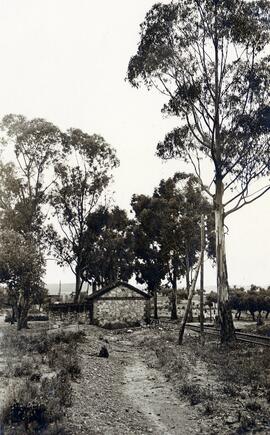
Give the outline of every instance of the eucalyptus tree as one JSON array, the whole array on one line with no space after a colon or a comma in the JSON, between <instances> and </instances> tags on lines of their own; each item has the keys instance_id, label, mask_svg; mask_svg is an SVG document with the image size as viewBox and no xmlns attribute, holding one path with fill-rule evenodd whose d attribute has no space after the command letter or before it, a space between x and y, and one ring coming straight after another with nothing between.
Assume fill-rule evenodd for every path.
<instances>
[{"instance_id":1,"label":"eucalyptus tree","mask_svg":"<svg viewBox=\"0 0 270 435\"><path fill-rule=\"evenodd\" d=\"M112 176L111 172L119 163L114 150L105 141L100 135L90 135L78 129L69 129L63 136L62 156L54 166L56 178L52 190L50 201L54 211L53 215L57 218L58 228L56 229L51 226L48 230L48 234L53 246L54 252L60 265L67 264L75 275L76 281L74 301L77 302L80 294L83 282L83 275L85 268L85 258L87 254L87 222L90 215L99 204Z\"/></svg>"},{"instance_id":2,"label":"eucalyptus tree","mask_svg":"<svg viewBox=\"0 0 270 435\"><path fill-rule=\"evenodd\" d=\"M127 216L126 211L117 207L109 208L102 206L89 215L87 222L87 229L85 234L85 238L87 246L84 260L85 264L83 275L83 279L90 281L97 287L111 284L119 280L128 281L132 276L134 269L133 229L133 223Z\"/></svg>"},{"instance_id":3,"label":"eucalyptus tree","mask_svg":"<svg viewBox=\"0 0 270 435\"><path fill-rule=\"evenodd\" d=\"M62 146L62 133L57 127L43 119L37 118L30 120L21 115L6 115L1 122L1 127L3 134L1 139L9 151L8 155L11 156L13 161L5 164L1 161L0 174L1 181L0 192L0 204L2 221L2 225L6 228L12 229L28 237L35 238L39 244L41 240L42 230L46 215L44 211L48 196L48 192L52 182L50 167L55 163L59 156Z\"/></svg>"},{"instance_id":4,"label":"eucalyptus tree","mask_svg":"<svg viewBox=\"0 0 270 435\"><path fill-rule=\"evenodd\" d=\"M234 330L231 313L228 302L228 282L225 247L224 222L226 217L259 198L270 189L268 180L258 185L258 179L269 174L269 129L270 125L269 90L270 73L269 40L269 0L244 1L228 0L180 0L165 4L157 3L150 10L141 26L140 41L137 52L130 60L128 70L128 79L133 86L137 87L143 83L149 88L154 87L163 94L166 101L162 110L165 114L179 117L179 126L169 133L156 149L162 159L179 158L191 163L197 176L201 181L201 186L213 201L215 213L216 233L217 281L219 316L222 342L234 339ZM202 177L201 158L207 158L212 166L212 179L209 183Z\"/></svg>"},{"instance_id":5,"label":"eucalyptus tree","mask_svg":"<svg viewBox=\"0 0 270 435\"><path fill-rule=\"evenodd\" d=\"M160 280L166 279L172 288L172 319L177 318L176 300L177 282L181 277L186 276L186 291L189 292L191 270L198 260L201 248L200 229L201 215L204 214L209 222L207 234L207 251L209 256L215 257L211 236L213 232L213 224L211 227L211 207L209 203L201 192L201 188L196 177L190 174L176 173L173 177L161 181L159 185L155 190L152 197L141 195L134 195L132 199L132 206L135 212L137 227L136 242L146 242L146 253L141 249L136 254L140 261L138 267L140 271L142 267L141 258L147 253L150 265L145 265L151 269L157 263L161 270Z\"/></svg>"},{"instance_id":6,"label":"eucalyptus tree","mask_svg":"<svg viewBox=\"0 0 270 435\"><path fill-rule=\"evenodd\" d=\"M134 265L134 269L137 282L141 284L146 284L150 293L154 296L154 318L158 319L157 297L157 293L164 278L165 278L167 271L166 263L168 258L164 258L164 254L160 247L160 224L164 209L164 202L145 195L132 195L131 205L135 214L133 229L134 251L135 258Z\"/></svg>"},{"instance_id":7,"label":"eucalyptus tree","mask_svg":"<svg viewBox=\"0 0 270 435\"><path fill-rule=\"evenodd\" d=\"M59 129L51 123L39 118L28 120L23 115L6 115L1 122L2 137L1 141L8 150L8 155L13 161L8 163L0 162L0 225L1 229L0 240L0 281L8 285L9 300L16 311L19 329L27 326L27 315L31 306L44 292L44 286L41 279L45 269L43 237L46 214L45 210L48 198L48 193L52 180L50 172L51 165L55 163L59 155L62 145L62 135Z\"/></svg>"},{"instance_id":8,"label":"eucalyptus tree","mask_svg":"<svg viewBox=\"0 0 270 435\"><path fill-rule=\"evenodd\" d=\"M31 238L26 239L23 235L11 230L0 231L0 282L6 284L8 291L8 302L12 306L17 322L17 329L19 330L27 327L27 319L29 310L33 304L37 303L37 299L42 293L44 296L44 285L42 278L45 272L45 263L44 258L35 242Z\"/></svg>"}]
</instances>

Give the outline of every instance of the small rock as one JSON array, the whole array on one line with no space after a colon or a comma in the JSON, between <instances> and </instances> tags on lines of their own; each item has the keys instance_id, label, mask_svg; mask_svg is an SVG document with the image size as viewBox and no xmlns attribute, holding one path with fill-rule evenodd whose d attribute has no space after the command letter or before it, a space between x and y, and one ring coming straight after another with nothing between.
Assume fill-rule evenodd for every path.
<instances>
[{"instance_id":1,"label":"small rock","mask_svg":"<svg viewBox=\"0 0 270 435\"><path fill-rule=\"evenodd\" d=\"M226 420L226 423L229 424L233 424L238 422L238 417L235 415L229 415Z\"/></svg>"},{"instance_id":2,"label":"small rock","mask_svg":"<svg viewBox=\"0 0 270 435\"><path fill-rule=\"evenodd\" d=\"M107 358L109 357L109 353L107 348L106 346L102 346L100 351L99 353L99 357Z\"/></svg>"}]
</instances>

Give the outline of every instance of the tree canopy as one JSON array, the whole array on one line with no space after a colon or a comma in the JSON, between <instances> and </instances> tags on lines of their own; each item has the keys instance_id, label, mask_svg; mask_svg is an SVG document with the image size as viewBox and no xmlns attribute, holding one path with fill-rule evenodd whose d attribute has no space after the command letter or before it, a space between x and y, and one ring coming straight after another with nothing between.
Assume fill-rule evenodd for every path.
<instances>
[{"instance_id":1,"label":"tree canopy","mask_svg":"<svg viewBox=\"0 0 270 435\"><path fill-rule=\"evenodd\" d=\"M84 278L91 282L96 286L104 286L115 282L119 280L128 281L131 277L134 271L133 226L125 211L116 206L110 209L106 207L102 206L90 214L87 221L87 229L85 234L87 246L87 251L85 257L85 266L83 274Z\"/></svg>"},{"instance_id":2,"label":"tree canopy","mask_svg":"<svg viewBox=\"0 0 270 435\"><path fill-rule=\"evenodd\" d=\"M265 0L237 2L233 0L173 1L168 4L157 3L150 10L141 26L140 41L137 52L130 60L128 70L128 79L134 87L144 83L148 88L155 87L167 98L162 110L165 114L179 117L179 126L166 135L165 139L157 145L157 153L163 159L180 158L191 163L197 176L201 181L201 186L213 200L216 217L217 282L222 341L233 339L233 326L228 304L228 281L225 248L224 221L225 217L257 199L270 189L269 179L262 185L257 183L258 179L269 174L269 141L270 117L269 100L270 60L268 51L269 43L269 1ZM201 162L202 157L207 157L212 164L213 172L210 182L204 180Z\"/></svg>"},{"instance_id":3,"label":"tree canopy","mask_svg":"<svg viewBox=\"0 0 270 435\"><path fill-rule=\"evenodd\" d=\"M161 181L151 197L143 195L134 195L131 204L135 213L134 230L135 264L136 275L139 282L147 282L150 291L157 291L162 280L166 280L176 294L177 282L181 277L186 276L187 293L189 290L191 270L198 260L200 253L201 245L200 234L201 214L205 215L208 221L207 244L208 255L213 257L215 253L213 243L213 215L211 206L202 194L199 181L192 174L176 173L173 177ZM176 304L173 300L174 312L173 317L176 317Z\"/></svg>"},{"instance_id":4,"label":"tree canopy","mask_svg":"<svg viewBox=\"0 0 270 435\"><path fill-rule=\"evenodd\" d=\"M60 234L51 227L48 232L49 236L53 243L55 255L56 255L60 264L68 264L76 277L75 301L77 301L82 287L84 266L84 256L87 255L86 250L86 235L88 218L98 205L111 179L111 170L116 167L119 163L114 150L109 146L101 136L95 135L90 135L77 129L70 129L67 133L63 135L63 153L54 166L56 177L51 194L50 199L51 204L54 210L54 215L57 219L60 229Z\"/></svg>"},{"instance_id":5,"label":"tree canopy","mask_svg":"<svg viewBox=\"0 0 270 435\"><path fill-rule=\"evenodd\" d=\"M9 301L15 310L15 314L17 318L17 325L19 330L27 325L27 317L29 309L36 300L38 295L43 291L44 285L42 278L45 271L45 265L44 258L34 242L30 239L26 240L24 236L12 230L0 231L0 281L6 284L8 289L8 297Z\"/></svg>"}]
</instances>

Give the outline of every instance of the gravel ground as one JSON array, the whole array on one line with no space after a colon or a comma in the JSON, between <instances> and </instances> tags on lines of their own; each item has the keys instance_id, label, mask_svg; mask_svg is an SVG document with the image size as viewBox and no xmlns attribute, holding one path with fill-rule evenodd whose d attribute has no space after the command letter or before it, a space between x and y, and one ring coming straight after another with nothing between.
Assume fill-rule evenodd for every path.
<instances>
[{"instance_id":1,"label":"gravel ground","mask_svg":"<svg viewBox=\"0 0 270 435\"><path fill-rule=\"evenodd\" d=\"M86 341L80 346L80 354L82 370L82 376L77 383L73 383L73 405L67 411L65 426L72 434L104 434L108 435L145 434L181 434L185 435L198 433L195 414L173 394L172 389L160 371L148 366L144 358L144 352L139 348L140 337L145 331L140 331L129 333L106 332L94 327L88 327ZM101 358L97 356L101 347L105 344L109 351L109 358Z\"/></svg>"}]
</instances>

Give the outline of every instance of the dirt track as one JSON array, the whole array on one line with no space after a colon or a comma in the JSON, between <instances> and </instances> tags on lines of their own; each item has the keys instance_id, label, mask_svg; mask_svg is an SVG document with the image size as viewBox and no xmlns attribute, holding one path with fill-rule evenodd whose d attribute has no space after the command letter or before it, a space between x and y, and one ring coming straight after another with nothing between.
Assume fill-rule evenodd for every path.
<instances>
[{"instance_id":1,"label":"dirt track","mask_svg":"<svg viewBox=\"0 0 270 435\"><path fill-rule=\"evenodd\" d=\"M73 404L67 417L67 426L71 433L116 435L125 434L179 434L186 435L198 433L195 413L185 404L180 401L173 392L172 388L163 376L161 372L147 365L144 354L139 345L140 339L140 332L122 333L118 335L114 333L106 333L96 328L89 328L86 341L81 345L81 361L83 369L83 376L78 382L73 384L74 393ZM108 359L96 357L103 343L108 347L110 355Z\"/></svg>"}]
</instances>

